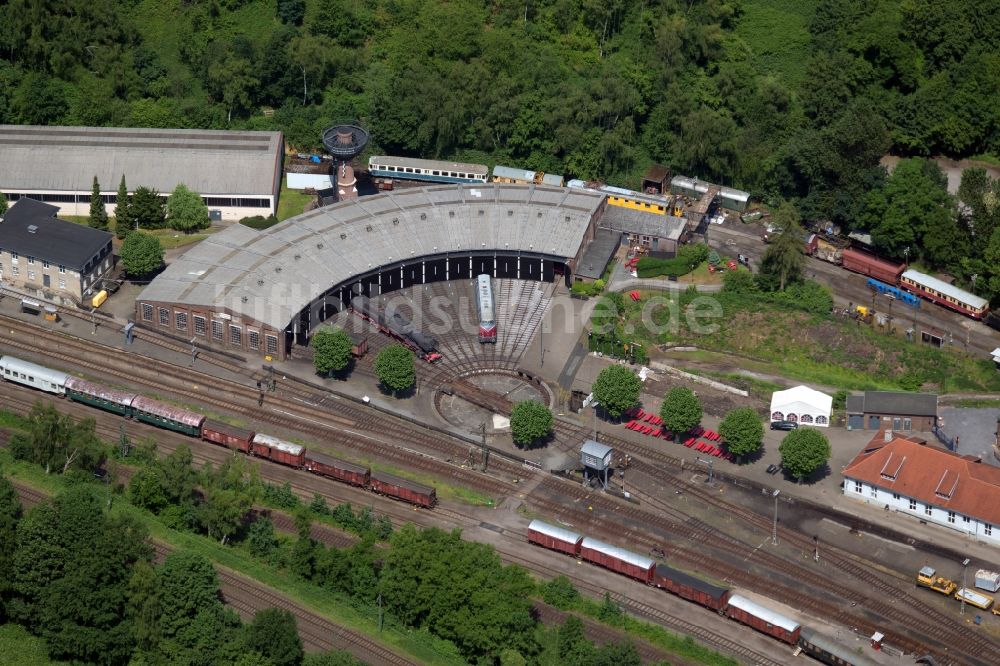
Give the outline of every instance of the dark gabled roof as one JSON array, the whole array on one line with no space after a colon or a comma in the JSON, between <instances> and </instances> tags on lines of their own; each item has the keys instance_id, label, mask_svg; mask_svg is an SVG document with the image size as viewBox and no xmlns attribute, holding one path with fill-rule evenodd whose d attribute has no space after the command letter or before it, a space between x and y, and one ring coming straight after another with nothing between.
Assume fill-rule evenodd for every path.
<instances>
[{"instance_id":1,"label":"dark gabled roof","mask_svg":"<svg viewBox=\"0 0 1000 666\"><path fill-rule=\"evenodd\" d=\"M621 233L605 229L598 229L594 238L587 247L576 269L576 276L592 279L600 278L621 242Z\"/></svg>"},{"instance_id":2,"label":"dark gabled roof","mask_svg":"<svg viewBox=\"0 0 1000 666\"><path fill-rule=\"evenodd\" d=\"M865 403L864 399L864 395L850 395L846 398L845 405L845 409L848 414L859 414L864 412L864 407Z\"/></svg>"},{"instance_id":3,"label":"dark gabled roof","mask_svg":"<svg viewBox=\"0 0 1000 666\"><path fill-rule=\"evenodd\" d=\"M111 233L55 218L57 207L30 199L22 198L9 208L0 225L0 248L29 257L81 271L89 259L98 254L112 239ZM36 227L34 232L28 230L32 226Z\"/></svg>"},{"instance_id":4,"label":"dark gabled roof","mask_svg":"<svg viewBox=\"0 0 1000 666\"><path fill-rule=\"evenodd\" d=\"M900 392L866 391L864 395L864 413L918 416L937 416L938 396L934 394Z\"/></svg>"}]
</instances>

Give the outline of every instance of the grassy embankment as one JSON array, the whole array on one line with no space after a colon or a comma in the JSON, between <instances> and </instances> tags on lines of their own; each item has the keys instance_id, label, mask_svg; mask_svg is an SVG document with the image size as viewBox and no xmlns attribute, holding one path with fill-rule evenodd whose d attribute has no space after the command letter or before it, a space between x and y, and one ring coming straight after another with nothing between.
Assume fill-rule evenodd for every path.
<instances>
[{"instance_id":1,"label":"grassy embankment","mask_svg":"<svg viewBox=\"0 0 1000 666\"><path fill-rule=\"evenodd\" d=\"M717 364L722 372L734 372L733 368L778 376L837 389L933 390L940 392L1000 392L1000 376L989 359L976 359L957 349L936 349L909 341L857 322L830 315L812 314L747 296L724 294L697 297L714 299L721 307L722 317L705 322L711 325L701 332L694 332L686 316L672 317L664 307L653 314L653 323L667 328L666 332L653 334L642 324L640 316L642 304L626 299L626 327L634 327L640 342L646 342L648 350L678 346L695 346L700 351L672 353L672 357L686 358L704 364ZM697 296L685 292L680 296L681 312Z\"/></svg>"}]
</instances>

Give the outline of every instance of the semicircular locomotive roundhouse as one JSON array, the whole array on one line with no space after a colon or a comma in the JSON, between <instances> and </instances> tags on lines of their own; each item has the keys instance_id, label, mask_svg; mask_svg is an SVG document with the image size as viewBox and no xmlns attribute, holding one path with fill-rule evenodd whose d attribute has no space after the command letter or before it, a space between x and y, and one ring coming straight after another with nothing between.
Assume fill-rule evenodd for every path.
<instances>
[{"instance_id":1,"label":"semicircular locomotive roundhouse","mask_svg":"<svg viewBox=\"0 0 1000 666\"><path fill-rule=\"evenodd\" d=\"M453 279L472 280L479 274L523 280L553 281L562 275L568 285L589 241L593 239L607 200L601 193L557 187L486 184L457 186L445 185L395 191L321 207L260 232L238 224L213 235L171 263L136 299L135 314L137 323L197 340L200 344L285 359L294 343L307 344L312 331L328 317L347 307L354 295L373 296L416 285Z\"/></svg>"}]
</instances>

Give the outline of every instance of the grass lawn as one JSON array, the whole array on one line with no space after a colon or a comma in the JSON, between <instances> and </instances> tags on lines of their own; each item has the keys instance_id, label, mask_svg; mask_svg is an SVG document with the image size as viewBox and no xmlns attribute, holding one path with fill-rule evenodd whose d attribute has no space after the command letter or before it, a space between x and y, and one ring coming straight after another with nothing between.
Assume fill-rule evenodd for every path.
<instances>
[{"instance_id":1,"label":"grass lawn","mask_svg":"<svg viewBox=\"0 0 1000 666\"><path fill-rule=\"evenodd\" d=\"M304 207L307 203L315 198L315 196L305 194L301 191L288 189L286 183L286 179L283 179L279 197L279 201L276 218L280 221L302 214Z\"/></svg>"},{"instance_id":2,"label":"grass lawn","mask_svg":"<svg viewBox=\"0 0 1000 666\"><path fill-rule=\"evenodd\" d=\"M654 334L641 319L642 304L626 300L626 326L635 330L637 338L654 357L658 346L695 346L701 351L695 353L715 357L692 359L719 363L725 373L736 367L840 389L933 390L940 392L1000 392L1000 377L990 361L971 357L956 349L936 349L884 333L851 320L807 313L753 298L721 294L709 296L681 293L680 310L664 307L653 310L652 321L660 330ZM691 330L698 321L684 314L694 298L711 299L721 307L722 316L717 319L704 319L702 332Z\"/></svg>"},{"instance_id":3,"label":"grass lawn","mask_svg":"<svg viewBox=\"0 0 1000 666\"><path fill-rule=\"evenodd\" d=\"M0 628L0 662L6 666L43 666L59 663L49 660L44 640L31 635L21 625L11 624L2 624Z\"/></svg>"},{"instance_id":4,"label":"grass lawn","mask_svg":"<svg viewBox=\"0 0 1000 666\"><path fill-rule=\"evenodd\" d=\"M189 245L203 240L209 236L213 231L210 229L200 233L195 233L187 234L170 229L159 229L155 230L146 230L146 232L157 237L165 251Z\"/></svg>"},{"instance_id":5,"label":"grass lawn","mask_svg":"<svg viewBox=\"0 0 1000 666\"><path fill-rule=\"evenodd\" d=\"M790 86L797 86L805 78L810 39L808 25L815 10L816 0L744 0L741 4L742 14L737 23L736 34L746 45L749 51L748 61L761 75L771 75L781 78Z\"/></svg>"}]
</instances>

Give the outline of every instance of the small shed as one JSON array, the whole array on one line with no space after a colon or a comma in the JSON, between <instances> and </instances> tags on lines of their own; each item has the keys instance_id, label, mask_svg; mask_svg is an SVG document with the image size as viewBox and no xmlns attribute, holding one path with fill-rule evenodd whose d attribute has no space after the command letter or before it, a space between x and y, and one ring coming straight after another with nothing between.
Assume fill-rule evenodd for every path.
<instances>
[{"instance_id":1,"label":"small shed","mask_svg":"<svg viewBox=\"0 0 1000 666\"><path fill-rule=\"evenodd\" d=\"M594 470L606 490L608 479L608 474L611 464L613 449L610 447L593 440L586 440L581 448L581 461L584 467L584 474L586 479L589 479L589 471Z\"/></svg>"},{"instance_id":2,"label":"small shed","mask_svg":"<svg viewBox=\"0 0 1000 666\"><path fill-rule=\"evenodd\" d=\"M806 425L812 425L820 427L828 427L832 408L832 397L828 395L805 386L798 386L784 391L777 391L772 394L771 409L771 422L782 421L790 421Z\"/></svg>"},{"instance_id":3,"label":"small shed","mask_svg":"<svg viewBox=\"0 0 1000 666\"><path fill-rule=\"evenodd\" d=\"M658 164L652 164L642 177L642 192L649 194L663 194L667 193L669 189L670 171L668 167Z\"/></svg>"}]
</instances>

